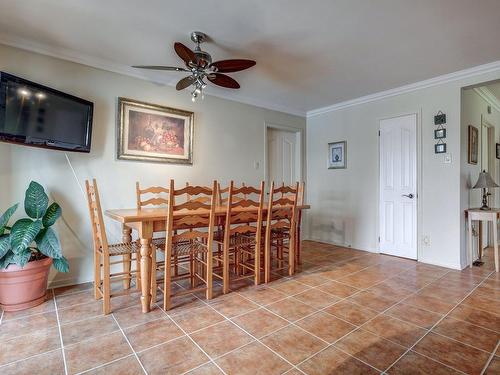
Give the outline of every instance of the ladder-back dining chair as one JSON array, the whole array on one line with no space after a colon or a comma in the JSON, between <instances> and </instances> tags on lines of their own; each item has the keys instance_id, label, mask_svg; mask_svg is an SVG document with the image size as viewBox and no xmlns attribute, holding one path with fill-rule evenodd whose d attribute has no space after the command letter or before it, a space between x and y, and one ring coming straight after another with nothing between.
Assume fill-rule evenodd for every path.
<instances>
[{"instance_id":1,"label":"ladder-back dining chair","mask_svg":"<svg viewBox=\"0 0 500 375\"><path fill-rule=\"evenodd\" d=\"M206 299L212 299L213 263L213 240L215 225L215 212L217 200L217 184L215 180L211 188L200 186L186 186L180 189L175 189L174 179L170 181L168 211L166 219L166 238L163 288L164 302L164 309L168 311L171 307L171 301L173 297L202 290L206 291ZM172 294L172 282L183 279L190 279L190 288ZM188 271L175 277L172 273L173 262L183 263L187 266ZM201 281L204 285L199 288L198 284Z\"/></svg>"},{"instance_id":2,"label":"ladder-back dining chair","mask_svg":"<svg viewBox=\"0 0 500 375\"><path fill-rule=\"evenodd\" d=\"M260 284L261 262L261 249L264 197L264 182L257 188L249 186L235 187L232 180L228 188L228 197L226 203L226 213L224 222L223 239L215 241L223 246L222 259L219 254L215 257L222 265L222 275L217 274L213 275L223 280L223 294L228 292L231 279L235 281L247 278L253 278L255 285ZM232 262L233 268L233 275L231 276L230 268Z\"/></svg>"},{"instance_id":3,"label":"ladder-back dining chair","mask_svg":"<svg viewBox=\"0 0 500 375\"><path fill-rule=\"evenodd\" d=\"M85 183L93 238L94 258L94 293L96 299L103 298L103 313L108 315L111 311L111 298L120 295L127 294L129 290L115 291L111 290L111 282L128 281L129 285L132 278L138 274L137 270L131 270L131 262L133 256L139 254L139 247L136 242L109 244L107 238L96 180L93 179L92 184L87 180ZM111 273L111 266L119 263L123 264L123 272Z\"/></svg>"},{"instance_id":4,"label":"ladder-back dining chair","mask_svg":"<svg viewBox=\"0 0 500 375\"><path fill-rule=\"evenodd\" d=\"M288 186L282 185L276 188L272 181L269 193L265 231L265 270L264 275L266 284L270 281L272 271L276 272L286 270L291 277L295 272L295 257L297 221L297 207L299 184L297 183L293 186Z\"/></svg>"},{"instance_id":5,"label":"ladder-back dining chair","mask_svg":"<svg viewBox=\"0 0 500 375\"><path fill-rule=\"evenodd\" d=\"M144 208L166 208L168 204L168 195L169 191L168 188L160 186L152 186L145 188L141 188L140 183L136 181L136 195L137 209L141 210ZM157 257L157 251L163 251L165 244L165 233L155 233L151 241L152 251L151 250L152 258L152 277L157 277L157 271L158 267L163 265L163 261L158 264ZM151 294L153 303L156 302L156 288L152 286ZM140 251L136 259L136 269L140 271ZM136 287L140 288L140 273L139 271L137 280L138 286Z\"/></svg>"}]
</instances>

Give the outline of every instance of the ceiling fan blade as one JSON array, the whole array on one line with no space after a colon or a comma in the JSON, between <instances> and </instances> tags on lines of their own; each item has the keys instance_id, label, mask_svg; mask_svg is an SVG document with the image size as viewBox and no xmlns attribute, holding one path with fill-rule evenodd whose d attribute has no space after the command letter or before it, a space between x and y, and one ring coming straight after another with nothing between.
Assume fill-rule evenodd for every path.
<instances>
[{"instance_id":1,"label":"ceiling fan blade","mask_svg":"<svg viewBox=\"0 0 500 375\"><path fill-rule=\"evenodd\" d=\"M215 67L217 72L225 73L241 71L249 68L257 64L254 60L238 59L231 59L229 60L223 60L215 62L210 65L211 67Z\"/></svg>"},{"instance_id":2,"label":"ceiling fan blade","mask_svg":"<svg viewBox=\"0 0 500 375\"><path fill-rule=\"evenodd\" d=\"M194 83L195 79L193 76L187 76L179 81L176 86L177 91L178 90L182 90L188 87Z\"/></svg>"},{"instance_id":3,"label":"ceiling fan blade","mask_svg":"<svg viewBox=\"0 0 500 375\"><path fill-rule=\"evenodd\" d=\"M236 89L240 88L240 86L238 82L232 78L224 74L216 73L212 73L208 75L207 74L207 79L213 83L220 86L227 88Z\"/></svg>"},{"instance_id":4,"label":"ceiling fan blade","mask_svg":"<svg viewBox=\"0 0 500 375\"><path fill-rule=\"evenodd\" d=\"M177 67L163 66L158 66L152 65L154 66L144 65L134 65L133 68L145 69L154 70L174 71L185 71L187 72L190 71L184 68Z\"/></svg>"},{"instance_id":5,"label":"ceiling fan blade","mask_svg":"<svg viewBox=\"0 0 500 375\"><path fill-rule=\"evenodd\" d=\"M174 48L179 57L184 61L187 66L190 62L196 62L196 57L193 51L181 43L177 41L174 45Z\"/></svg>"}]
</instances>

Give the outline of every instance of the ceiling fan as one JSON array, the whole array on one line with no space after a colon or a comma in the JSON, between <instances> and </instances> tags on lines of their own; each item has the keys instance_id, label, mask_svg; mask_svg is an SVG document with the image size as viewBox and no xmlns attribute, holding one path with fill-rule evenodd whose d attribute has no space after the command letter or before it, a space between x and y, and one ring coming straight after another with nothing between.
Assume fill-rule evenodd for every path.
<instances>
[{"instance_id":1,"label":"ceiling fan","mask_svg":"<svg viewBox=\"0 0 500 375\"><path fill-rule=\"evenodd\" d=\"M185 67L157 66L137 65L132 67L143 69L185 72L189 72L190 75L180 80L176 86L176 90L182 90L193 85L193 90L191 93L193 103L199 95L203 100L203 90L207 85L204 80L205 78L213 84L227 88L236 89L240 88L239 83L229 76L222 73L230 73L248 69L256 64L254 60L240 59L234 59L212 62L212 58L209 53L201 50L200 45L207 39L207 35L198 31L191 32L191 40L196 44L194 51L179 42L174 43L174 48L177 54L185 63Z\"/></svg>"}]
</instances>

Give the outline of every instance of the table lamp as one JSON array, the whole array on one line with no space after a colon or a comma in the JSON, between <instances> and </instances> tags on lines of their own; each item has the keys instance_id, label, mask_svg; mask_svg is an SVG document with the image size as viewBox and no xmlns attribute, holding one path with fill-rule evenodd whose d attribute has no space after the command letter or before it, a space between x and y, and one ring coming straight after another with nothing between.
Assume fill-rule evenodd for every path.
<instances>
[{"instance_id":1,"label":"table lamp","mask_svg":"<svg viewBox=\"0 0 500 375\"><path fill-rule=\"evenodd\" d=\"M487 210L491 209L488 207L487 196L490 194L485 190L488 188L494 188L499 187L492 178L489 173L484 170L479 174L479 175L478 179L476 183L473 187L473 189L475 189L479 188L483 189L482 204L481 210Z\"/></svg>"}]
</instances>

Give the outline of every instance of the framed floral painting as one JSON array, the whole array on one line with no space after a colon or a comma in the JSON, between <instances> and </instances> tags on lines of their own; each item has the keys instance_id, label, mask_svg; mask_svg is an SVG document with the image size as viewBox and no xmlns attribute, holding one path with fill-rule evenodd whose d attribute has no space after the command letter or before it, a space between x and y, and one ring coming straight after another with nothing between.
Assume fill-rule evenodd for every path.
<instances>
[{"instance_id":1,"label":"framed floral painting","mask_svg":"<svg viewBox=\"0 0 500 375\"><path fill-rule=\"evenodd\" d=\"M122 160L144 161L165 163L192 164L192 156L194 117L193 112L176 109L119 97L118 102L118 134L117 157Z\"/></svg>"}]
</instances>

